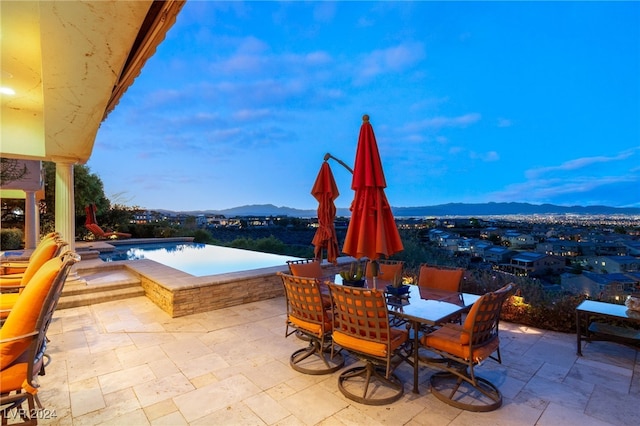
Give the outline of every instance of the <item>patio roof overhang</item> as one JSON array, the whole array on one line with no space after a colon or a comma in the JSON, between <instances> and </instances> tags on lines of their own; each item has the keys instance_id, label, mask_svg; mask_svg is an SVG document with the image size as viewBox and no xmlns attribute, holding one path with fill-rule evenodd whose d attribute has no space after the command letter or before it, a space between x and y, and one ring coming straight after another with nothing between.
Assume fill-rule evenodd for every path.
<instances>
[{"instance_id":1,"label":"patio roof overhang","mask_svg":"<svg viewBox=\"0 0 640 426\"><path fill-rule=\"evenodd\" d=\"M44 160L83 164L90 158L99 126L140 72L147 59L152 56L174 22L185 1L12 1L0 3L1 104L0 157L30 160Z\"/></svg>"}]
</instances>

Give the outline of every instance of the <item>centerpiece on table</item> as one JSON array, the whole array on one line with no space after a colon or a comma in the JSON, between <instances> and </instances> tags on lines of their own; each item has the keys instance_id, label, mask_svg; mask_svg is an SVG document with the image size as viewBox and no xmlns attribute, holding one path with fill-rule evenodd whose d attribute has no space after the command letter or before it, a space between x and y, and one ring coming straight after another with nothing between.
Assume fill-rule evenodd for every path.
<instances>
[{"instance_id":1,"label":"centerpiece on table","mask_svg":"<svg viewBox=\"0 0 640 426\"><path fill-rule=\"evenodd\" d=\"M357 261L351 263L349 270L344 270L339 273L342 279L344 285L356 287L364 287L365 282L364 275L364 268L361 262Z\"/></svg>"},{"instance_id":2,"label":"centerpiece on table","mask_svg":"<svg viewBox=\"0 0 640 426\"><path fill-rule=\"evenodd\" d=\"M391 295L397 296L401 296L408 293L410 288L409 285L413 283L413 277L409 276L399 276L397 275L393 277L392 284L386 286L386 292Z\"/></svg>"}]
</instances>

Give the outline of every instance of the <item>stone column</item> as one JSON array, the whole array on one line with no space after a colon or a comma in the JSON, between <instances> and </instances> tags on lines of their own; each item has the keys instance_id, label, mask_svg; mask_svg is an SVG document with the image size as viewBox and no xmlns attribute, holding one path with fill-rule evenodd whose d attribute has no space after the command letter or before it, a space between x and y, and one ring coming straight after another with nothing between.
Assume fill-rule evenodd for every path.
<instances>
[{"instance_id":1,"label":"stone column","mask_svg":"<svg viewBox=\"0 0 640 426\"><path fill-rule=\"evenodd\" d=\"M74 163L70 162L56 162L55 191L55 230L60 234L63 239L69 243L69 248L75 252L75 216L74 193L74 180L73 167Z\"/></svg>"},{"instance_id":2,"label":"stone column","mask_svg":"<svg viewBox=\"0 0 640 426\"><path fill-rule=\"evenodd\" d=\"M62 160L63 161L55 161L56 165L55 188L55 229L68 244L71 251L75 251L75 213L74 190L74 175L73 170L74 162ZM86 281L78 276L77 269L78 264L72 266L66 281L65 285L73 285L82 284L86 285Z\"/></svg>"},{"instance_id":3,"label":"stone column","mask_svg":"<svg viewBox=\"0 0 640 426\"><path fill-rule=\"evenodd\" d=\"M38 243L39 237L39 211L37 207L36 192L29 190L25 190L25 249L34 249Z\"/></svg>"}]
</instances>

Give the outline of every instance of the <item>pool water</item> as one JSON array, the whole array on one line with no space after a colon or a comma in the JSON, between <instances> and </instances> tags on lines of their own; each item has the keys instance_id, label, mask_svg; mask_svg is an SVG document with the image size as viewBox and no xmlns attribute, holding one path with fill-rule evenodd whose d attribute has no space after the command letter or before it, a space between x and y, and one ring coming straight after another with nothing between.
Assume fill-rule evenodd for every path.
<instances>
[{"instance_id":1,"label":"pool water","mask_svg":"<svg viewBox=\"0 0 640 426\"><path fill-rule=\"evenodd\" d=\"M172 242L160 243L139 244L131 245L117 245L115 251L100 253L100 258L106 262L122 260L129 260L148 259L195 276L205 276L285 265L287 260L294 260L299 258L234 248L196 243Z\"/></svg>"}]
</instances>

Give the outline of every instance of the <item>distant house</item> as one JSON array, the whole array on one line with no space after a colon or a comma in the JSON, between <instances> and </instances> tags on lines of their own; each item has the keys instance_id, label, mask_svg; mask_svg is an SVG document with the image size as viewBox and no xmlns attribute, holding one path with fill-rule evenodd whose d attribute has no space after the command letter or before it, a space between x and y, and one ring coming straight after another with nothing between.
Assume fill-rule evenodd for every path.
<instances>
[{"instance_id":1,"label":"distant house","mask_svg":"<svg viewBox=\"0 0 640 426\"><path fill-rule=\"evenodd\" d=\"M533 236L529 234L522 233L516 232L508 232L501 238L509 242L510 247L515 249L530 248L534 248L536 242Z\"/></svg>"},{"instance_id":2,"label":"distant house","mask_svg":"<svg viewBox=\"0 0 640 426\"><path fill-rule=\"evenodd\" d=\"M517 275L536 276L551 274L559 274L565 269L565 260L556 256L553 256L535 252L521 252L511 257L509 266L511 271Z\"/></svg>"},{"instance_id":3,"label":"distant house","mask_svg":"<svg viewBox=\"0 0 640 426\"><path fill-rule=\"evenodd\" d=\"M586 264L592 267L594 272L611 273L619 273L640 271L640 258L629 256L596 256L586 259Z\"/></svg>"},{"instance_id":4,"label":"distant house","mask_svg":"<svg viewBox=\"0 0 640 426\"><path fill-rule=\"evenodd\" d=\"M555 238L550 238L545 241L537 244L536 245L535 251L549 255L564 257L575 257L580 256L581 252L580 243L575 241Z\"/></svg>"},{"instance_id":5,"label":"distant house","mask_svg":"<svg viewBox=\"0 0 640 426\"><path fill-rule=\"evenodd\" d=\"M499 246L492 246L484 250L484 256L483 254L484 261L492 263L496 265L508 263L511 257L515 252L505 247Z\"/></svg>"},{"instance_id":6,"label":"distant house","mask_svg":"<svg viewBox=\"0 0 640 426\"><path fill-rule=\"evenodd\" d=\"M639 255L640 257L640 241L636 241L634 240L632 241L628 241L623 244L626 248L629 255L638 257Z\"/></svg>"},{"instance_id":7,"label":"distant house","mask_svg":"<svg viewBox=\"0 0 640 426\"><path fill-rule=\"evenodd\" d=\"M592 298L609 298L615 300L621 300L629 294L636 292L640 289L640 274L609 273L605 274L586 271L579 275L571 274L561 274L561 286L563 290L576 294L583 294Z\"/></svg>"},{"instance_id":8,"label":"distant house","mask_svg":"<svg viewBox=\"0 0 640 426\"><path fill-rule=\"evenodd\" d=\"M471 250L471 254L478 257L485 258L485 253L489 248L496 247L493 243L487 241L481 240L476 240L476 242L472 245Z\"/></svg>"}]
</instances>

